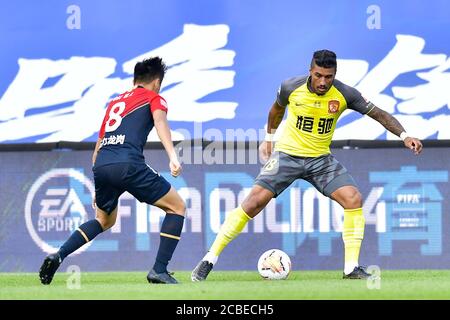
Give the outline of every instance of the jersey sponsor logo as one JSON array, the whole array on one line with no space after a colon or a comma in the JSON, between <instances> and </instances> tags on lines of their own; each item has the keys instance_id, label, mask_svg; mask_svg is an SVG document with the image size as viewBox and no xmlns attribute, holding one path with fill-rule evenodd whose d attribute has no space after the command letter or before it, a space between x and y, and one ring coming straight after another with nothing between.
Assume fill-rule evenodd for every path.
<instances>
[{"instance_id":1,"label":"jersey sponsor logo","mask_svg":"<svg viewBox=\"0 0 450 320\"><path fill-rule=\"evenodd\" d=\"M74 169L59 168L50 170L39 177L33 184L28 192L25 204L25 218L27 230L35 243L41 250L47 253L52 253L57 251L70 234L76 230L80 225L89 220L94 218L93 211L91 205L95 190L93 183L81 172ZM91 241L75 252L79 253L85 250L90 246Z\"/></svg>"},{"instance_id":2,"label":"jersey sponsor logo","mask_svg":"<svg viewBox=\"0 0 450 320\"><path fill-rule=\"evenodd\" d=\"M100 148L107 145L119 145L117 144L123 145L125 141L126 135L120 134L118 135L112 135L108 137L104 137L101 142L100 147Z\"/></svg>"},{"instance_id":3,"label":"jersey sponsor logo","mask_svg":"<svg viewBox=\"0 0 450 320\"><path fill-rule=\"evenodd\" d=\"M340 102L337 100L331 100L329 101L328 102L328 113L334 114L339 112Z\"/></svg>"},{"instance_id":4,"label":"jersey sponsor logo","mask_svg":"<svg viewBox=\"0 0 450 320\"><path fill-rule=\"evenodd\" d=\"M307 132L312 133L314 124L314 117L301 116L297 116L297 120L296 125L297 129Z\"/></svg>"},{"instance_id":5,"label":"jersey sponsor logo","mask_svg":"<svg viewBox=\"0 0 450 320\"><path fill-rule=\"evenodd\" d=\"M319 119L318 128L318 133L321 134L326 134L330 132L331 132L332 126L333 126L334 118L321 118Z\"/></svg>"}]
</instances>

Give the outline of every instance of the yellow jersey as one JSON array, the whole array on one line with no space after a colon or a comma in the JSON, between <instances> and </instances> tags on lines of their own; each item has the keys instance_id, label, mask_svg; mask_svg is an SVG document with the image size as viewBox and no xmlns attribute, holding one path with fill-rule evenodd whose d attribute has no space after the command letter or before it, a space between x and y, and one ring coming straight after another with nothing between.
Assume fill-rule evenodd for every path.
<instances>
[{"instance_id":1,"label":"yellow jersey","mask_svg":"<svg viewBox=\"0 0 450 320\"><path fill-rule=\"evenodd\" d=\"M352 87L346 85L335 79L329 90L323 95L318 95L310 90L310 80L308 76L290 78L283 81L278 91L277 98L278 105L288 107L288 113L285 128L275 146L275 151L280 151L293 156L310 157L317 157L330 153L330 146L337 121L343 111L349 108L364 114L368 113L375 105L363 98L360 92Z\"/></svg>"}]
</instances>

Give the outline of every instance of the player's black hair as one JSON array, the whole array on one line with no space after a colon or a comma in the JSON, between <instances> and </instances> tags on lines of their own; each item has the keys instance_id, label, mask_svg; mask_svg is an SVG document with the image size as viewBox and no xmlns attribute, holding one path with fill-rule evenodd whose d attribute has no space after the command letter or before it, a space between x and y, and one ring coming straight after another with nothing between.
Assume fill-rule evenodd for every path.
<instances>
[{"instance_id":1,"label":"player's black hair","mask_svg":"<svg viewBox=\"0 0 450 320\"><path fill-rule=\"evenodd\" d=\"M157 78L158 78L162 81L167 70L167 67L160 57L154 57L147 59L145 59L141 62L136 63L134 70L134 83L148 83L152 81Z\"/></svg>"},{"instance_id":2,"label":"player's black hair","mask_svg":"<svg viewBox=\"0 0 450 320\"><path fill-rule=\"evenodd\" d=\"M311 63L311 68L313 68L314 64L320 67L325 68L337 68L336 55L333 51L327 50L320 50L314 52L313 57Z\"/></svg>"}]
</instances>

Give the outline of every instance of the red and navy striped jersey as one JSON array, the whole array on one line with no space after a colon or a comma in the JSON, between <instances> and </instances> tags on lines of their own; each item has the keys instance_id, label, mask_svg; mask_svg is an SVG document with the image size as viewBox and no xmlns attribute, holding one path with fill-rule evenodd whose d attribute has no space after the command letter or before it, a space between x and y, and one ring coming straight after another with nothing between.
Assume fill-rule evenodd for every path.
<instances>
[{"instance_id":1,"label":"red and navy striped jersey","mask_svg":"<svg viewBox=\"0 0 450 320\"><path fill-rule=\"evenodd\" d=\"M167 106L166 102L161 96L154 92L141 87L138 87L134 89L123 93L110 101L107 108L99 133L99 138L102 139L96 160L95 167L112 163L125 162L145 162L143 151L148 135L154 126L153 112L158 109L167 112Z\"/></svg>"}]
</instances>

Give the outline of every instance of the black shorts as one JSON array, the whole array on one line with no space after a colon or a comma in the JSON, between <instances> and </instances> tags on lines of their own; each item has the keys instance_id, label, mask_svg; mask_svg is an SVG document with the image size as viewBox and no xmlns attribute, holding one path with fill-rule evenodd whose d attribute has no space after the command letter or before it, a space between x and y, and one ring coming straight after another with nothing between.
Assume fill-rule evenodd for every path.
<instances>
[{"instance_id":1,"label":"black shorts","mask_svg":"<svg viewBox=\"0 0 450 320\"><path fill-rule=\"evenodd\" d=\"M171 187L170 183L157 172L145 163L115 163L93 168L95 186L96 202L97 207L109 214L117 207L120 195L126 191L128 192L141 202L152 204L168 193Z\"/></svg>"}]
</instances>

